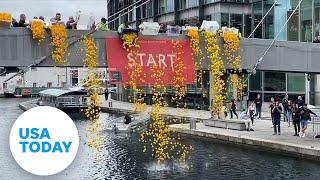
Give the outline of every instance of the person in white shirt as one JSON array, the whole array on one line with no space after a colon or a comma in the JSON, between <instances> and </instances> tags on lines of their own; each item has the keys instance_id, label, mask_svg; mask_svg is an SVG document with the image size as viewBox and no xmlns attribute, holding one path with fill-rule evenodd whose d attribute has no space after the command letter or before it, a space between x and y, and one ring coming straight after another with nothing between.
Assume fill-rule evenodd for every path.
<instances>
[{"instance_id":1,"label":"person in white shirt","mask_svg":"<svg viewBox=\"0 0 320 180\"><path fill-rule=\"evenodd\" d=\"M245 121L246 129L249 131L254 131L252 128L252 123L250 119L249 112L250 111L246 111L244 108L243 110L240 114L240 120L244 120Z\"/></svg>"}]
</instances>

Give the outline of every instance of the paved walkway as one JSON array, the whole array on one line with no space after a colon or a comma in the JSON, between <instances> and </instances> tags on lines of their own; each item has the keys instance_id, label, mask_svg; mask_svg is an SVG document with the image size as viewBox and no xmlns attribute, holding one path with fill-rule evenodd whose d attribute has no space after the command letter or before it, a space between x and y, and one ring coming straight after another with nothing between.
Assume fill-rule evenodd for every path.
<instances>
[{"instance_id":1,"label":"paved walkway","mask_svg":"<svg viewBox=\"0 0 320 180\"><path fill-rule=\"evenodd\" d=\"M262 112L262 120L256 120L253 127L254 131L253 132L232 130L228 129L219 128L204 126L203 123L197 123L197 128L194 130L190 129L190 124L176 124L170 125L170 129L179 133L222 140L238 144L245 144L263 150L269 150L283 152L296 156L307 158L320 161L320 146L319 139L314 138L315 132L313 132L313 125L309 125L305 138L293 136L294 132L293 126L289 127L287 122L281 122L281 135L273 135L273 128L270 119L269 112ZM182 117L187 119L191 118L202 119L210 119L210 111L189 109L185 112L177 109L168 107L166 114L168 116ZM135 106L131 103L123 102L112 100L106 101L102 95L101 97L102 107L106 109L112 109L124 111L133 111ZM149 113L151 110L151 106L146 106L146 110L142 113ZM112 102L112 108L108 108L108 102Z\"/></svg>"},{"instance_id":2,"label":"paved walkway","mask_svg":"<svg viewBox=\"0 0 320 180\"><path fill-rule=\"evenodd\" d=\"M187 109L185 112L184 110L171 107L167 107L166 109L167 109L166 115L171 116L191 118L202 119L209 119L211 115L210 112L210 111L203 110ZM117 109L125 111L133 111L134 109L134 105L131 103L118 101L114 100L108 100L107 102L102 94L100 97L101 99L103 109L104 108L108 108L108 103L111 102L112 102L112 108L110 109ZM271 120L269 112L262 112L262 119L267 120ZM147 113L151 111L151 106L147 104L146 109L144 112L148 112ZM240 112L238 112L238 115L240 115ZM228 117L229 115L231 113L228 113Z\"/></svg>"}]
</instances>

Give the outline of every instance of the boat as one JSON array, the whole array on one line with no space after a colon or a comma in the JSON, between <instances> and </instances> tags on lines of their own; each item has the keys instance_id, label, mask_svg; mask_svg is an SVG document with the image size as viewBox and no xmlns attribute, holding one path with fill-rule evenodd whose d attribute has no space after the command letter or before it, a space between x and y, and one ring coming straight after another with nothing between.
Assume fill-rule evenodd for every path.
<instances>
[{"instance_id":1,"label":"boat","mask_svg":"<svg viewBox=\"0 0 320 180\"><path fill-rule=\"evenodd\" d=\"M84 115L84 111L87 107L87 101L89 97L86 90L82 88L71 88L67 89L47 89L39 92L40 97L38 101L38 105L43 106L48 106L55 107L67 113L68 114L77 114L82 116Z\"/></svg>"}]
</instances>

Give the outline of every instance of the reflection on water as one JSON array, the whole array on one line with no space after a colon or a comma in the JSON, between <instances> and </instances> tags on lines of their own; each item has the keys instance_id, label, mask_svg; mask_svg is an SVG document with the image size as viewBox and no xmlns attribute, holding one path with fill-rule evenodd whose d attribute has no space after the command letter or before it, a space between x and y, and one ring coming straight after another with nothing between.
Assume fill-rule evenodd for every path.
<instances>
[{"instance_id":1,"label":"reflection on water","mask_svg":"<svg viewBox=\"0 0 320 180\"><path fill-rule=\"evenodd\" d=\"M26 172L18 167L11 155L8 142L10 129L14 121L22 112L18 107L18 103L27 99L0 99L0 140L1 144L0 149L0 179L105 179L257 179L261 180L268 179L319 179L320 175L319 170L320 164L299 160L292 158L244 149L235 146L231 146L216 144L205 141L195 140L187 138L183 140L185 144L194 146L189 158L184 164L177 161L166 161L159 165L150 155L142 153L144 145L140 143L137 134L125 135L127 134L115 134L104 131L99 133L105 137L101 154L97 155L95 150L90 148L85 144L87 139L87 133L86 129L89 124L87 120L75 120L80 136L80 142L78 154L74 162L64 171L56 175L47 178L37 177ZM108 114L103 114L105 122L114 117Z\"/></svg>"}]
</instances>

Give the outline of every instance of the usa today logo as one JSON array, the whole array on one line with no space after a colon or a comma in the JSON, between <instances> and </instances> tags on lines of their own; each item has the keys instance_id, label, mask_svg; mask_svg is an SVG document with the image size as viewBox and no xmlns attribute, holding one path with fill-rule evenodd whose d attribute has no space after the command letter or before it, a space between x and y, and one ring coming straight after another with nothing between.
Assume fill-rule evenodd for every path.
<instances>
[{"instance_id":1,"label":"usa today logo","mask_svg":"<svg viewBox=\"0 0 320 180\"><path fill-rule=\"evenodd\" d=\"M79 138L77 129L71 118L61 110L52 107L40 106L28 110L18 117L13 126L10 133L10 149L13 156L17 163L25 170L33 174L44 176L56 174L62 171L70 165L74 159L77 153L79 144Z\"/></svg>"}]
</instances>

